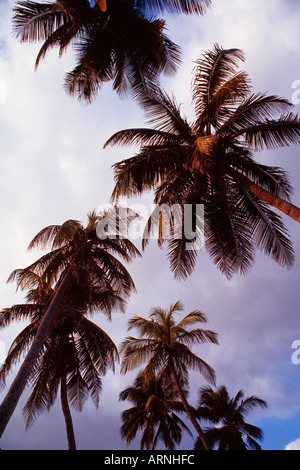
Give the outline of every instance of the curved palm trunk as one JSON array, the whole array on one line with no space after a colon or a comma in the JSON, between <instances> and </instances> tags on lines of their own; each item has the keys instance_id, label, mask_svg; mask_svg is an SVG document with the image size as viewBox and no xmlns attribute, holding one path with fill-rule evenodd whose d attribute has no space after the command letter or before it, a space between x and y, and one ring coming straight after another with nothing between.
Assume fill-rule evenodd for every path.
<instances>
[{"instance_id":1,"label":"curved palm trunk","mask_svg":"<svg viewBox=\"0 0 300 470\"><path fill-rule=\"evenodd\" d=\"M13 413L24 390L34 364L40 352L48 332L49 326L58 308L71 279L73 265L71 265L65 275L55 294L43 319L40 324L30 349L23 363L20 368L18 373L11 385L0 407L0 437L1 437Z\"/></svg>"},{"instance_id":2,"label":"curved palm trunk","mask_svg":"<svg viewBox=\"0 0 300 470\"><path fill-rule=\"evenodd\" d=\"M71 450L76 450L76 444L72 418L70 411L67 395L66 374L64 373L61 379L61 403L65 421L66 427L67 436L68 444L68 449Z\"/></svg>"},{"instance_id":3,"label":"curved palm trunk","mask_svg":"<svg viewBox=\"0 0 300 470\"><path fill-rule=\"evenodd\" d=\"M205 450L211 450L211 449L198 422L195 417L193 412L187 400L184 392L182 388L175 370L174 365L172 360L170 363L172 376L174 380L176 387L181 399L182 403L189 418L197 432Z\"/></svg>"},{"instance_id":4,"label":"curved palm trunk","mask_svg":"<svg viewBox=\"0 0 300 470\"><path fill-rule=\"evenodd\" d=\"M236 181L247 189L253 194L269 205L271 205L295 220L300 223L300 208L299 208L291 203L271 194L271 193L252 182L250 179L238 172L231 168L227 168L228 174L233 177Z\"/></svg>"}]
</instances>

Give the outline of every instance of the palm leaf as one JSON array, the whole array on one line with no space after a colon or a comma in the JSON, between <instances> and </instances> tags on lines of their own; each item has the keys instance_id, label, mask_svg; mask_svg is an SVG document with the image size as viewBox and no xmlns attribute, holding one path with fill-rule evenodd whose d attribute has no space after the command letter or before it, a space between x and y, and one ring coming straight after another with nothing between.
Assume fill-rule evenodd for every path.
<instances>
[{"instance_id":1,"label":"palm leaf","mask_svg":"<svg viewBox=\"0 0 300 470\"><path fill-rule=\"evenodd\" d=\"M33 319L39 316L41 316L44 306L36 304L32 304L26 303L28 304L18 304L11 307L2 309L0 313L0 328L4 328L10 325L12 321L18 320L22 320Z\"/></svg>"},{"instance_id":2,"label":"palm leaf","mask_svg":"<svg viewBox=\"0 0 300 470\"><path fill-rule=\"evenodd\" d=\"M41 3L30 1L18 1L14 8L14 30L18 38L22 41L28 41L47 40L49 36L54 33L56 29L62 26L68 18L57 3Z\"/></svg>"},{"instance_id":3,"label":"palm leaf","mask_svg":"<svg viewBox=\"0 0 300 470\"><path fill-rule=\"evenodd\" d=\"M182 168L185 159L186 151L185 147L156 147L151 146L142 148L137 156L122 161L113 165L114 177L116 183L112 195L112 199L115 200L124 195L131 196L140 194L144 191L153 189L170 175L178 168Z\"/></svg>"},{"instance_id":4,"label":"palm leaf","mask_svg":"<svg viewBox=\"0 0 300 470\"><path fill-rule=\"evenodd\" d=\"M125 373L132 369L142 365L145 361L151 357L155 343L155 341L150 339L141 339L132 337L128 337L120 344L120 351L123 357L121 365L121 372Z\"/></svg>"},{"instance_id":5,"label":"palm leaf","mask_svg":"<svg viewBox=\"0 0 300 470\"><path fill-rule=\"evenodd\" d=\"M219 88L230 79L235 72L238 60L244 60L244 53L238 49L224 49L215 43L214 49L206 52L196 61L196 66L194 72L194 77L192 85L192 94L195 108L196 118L199 119L200 115L205 111L208 105Z\"/></svg>"},{"instance_id":6,"label":"palm leaf","mask_svg":"<svg viewBox=\"0 0 300 470\"><path fill-rule=\"evenodd\" d=\"M242 148L239 146L233 146L226 155L226 161L230 166L232 168L240 172L256 184L265 189L270 193L289 201L293 190L287 172L281 168L260 164L254 161L247 150ZM234 178L234 174L230 170L229 175Z\"/></svg>"},{"instance_id":7,"label":"palm leaf","mask_svg":"<svg viewBox=\"0 0 300 470\"><path fill-rule=\"evenodd\" d=\"M276 262L287 267L292 267L294 260L294 253L292 244L287 235L287 230L283 224L282 220L279 216L269 209L267 205L243 188L240 189L244 196L244 202L250 215L249 223L252 229L253 235L253 239L257 247L265 253L273 257Z\"/></svg>"},{"instance_id":8,"label":"palm leaf","mask_svg":"<svg viewBox=\"0 0 300 470\"><path fill-rule=\"evenodd\" d=\"M146 0L136 0L136 4L145 12L150 14L160 12L162 13L166 11L172 13L176 12L177 13L191 14L195 13L198 14L203 15L207 9L211 4L211 0Z\"/></svg>"},{"instance_id":9,"label":"palm leaf","mask_svg":"<svg viewBox=\"0 0 300 470\"><path fill-rule=\"evenodd\" d=\"M276 114L288 111L292 105L288 100L280 97L263 93L259 93L255 94L252 94L243 101L228 118L224 124L218 129L217 133L223 137L229 136L230 139L237 133L247 129L249 127L261 122L267 118L272 118Z\"/></svg>"},{"instance_id":10,"label":"palm leaf","mask_svg":"<svg viewBox=\"0 0 300 470\"><path fill-rule=\"evenodd\" d=\"M208 363L198 356L191 351L187 346L182 343L176 342L176 357L174 361L178 370L182 371L186 368L190 368L201 373L209 383L215 384L216 375L214 370ZM183 375L181 373L179 376Z\"/></svg>"},{"instance_id":11,"label":"palm leaf","mask_svg":"<svg viewBox=\"0 0 300 470\"><path fill-rule=\"evenodd\" d=\"M152 145L161 147L165 146L178 144L180 141L180 137L171 133L161 131L153 129L136 128L138 129L126 129L118 132L111 136L104 145L104 148L111 145L113 146L120 145L124 146L127 145Z\"/></svg>"},{"instance_id":12,"label":"palm leaf","mask_svg":"<svg viewBox=\"0 0 300 470\"><path fill-rule=\"evenodd\" d=\"M4 363L3 364L0 370L0 384L1 386L5 384L5 380L12 368L20 359L27 351L30 346L33 339L36 333L36 323L32 323L24 328L17 336L12 343L10 347Z\"/></svg>"},{"instance_id":13,"label":"palm leaf","mask_svg":"<svg viewBox=\"0 0 300 470\"><path fill-rule=\"evenodd\" d=\"M52 249L59 247L71 241L76 231L80 230L82 226L79 221L73 220L69 220L60 225L53 225L46 227L39 232L32 240L29 245L28 249L30 250L34 248L44 248L52 243Z\"/></svg>"},{"instance_id":14,"label":"palm leaf","mask_svg":"<svg viewBox=\"0 0 300 470\"><path fill-rule=\"evenodd\" d=\"M45 58L47 52L52 48L59 45L59 55L61 56L67 47L73 39L75 34L73 25L70 23L66 23L59 27L46 39L37 56L35 64L35 69L37 69L41 60Z\"/></svg>"},{"instance_id":15,"label":"palm leaf","mask_svg":"<svg viewBox=\"0 0 300 470\"><path fill-rule=\"evenodd\" d=\"M97 325L84 317L78 326L78 331L86 346L86 351L88 351L88 356L95 366L99 374L105 374L109 366L114 372L115 363L119 358L117 347L107 333ZM92 384L92 381L88 382Z\"/></svg>"},{"instance_id":16,"label":"palm leaf","mask_svg":"<svg viewBox=\"0 0 300 470\"><path fill-rule=\"evenodd\" d=\"M243 202L239 197L233 186L229 185L230 197L225 201L223 197L219 194L215 193L205 205L205 245L214 262L218 267L228 278L232 277L233 273L238 271L245 274L252 264L254 260L254 250L252 240L252 233L248 215L243 208Z\"/></svg>"},{"instance_id":17,"label":"palm leaf","mask_svg":"<svg viewBox=\"0 0 300 470\"><path fill-rule=\"evenodd\" d=\"M193 127L194 132L203 133L207 125L211 124L214 128L218 128L222 123L222 111L227 109L229 105L233 104L235 105L244 100L249 92L248 76L244 72L239 72L231 77L217 89L197 119ZM227 122L228 116L226 112L226 120Z\"/></svg>"},{"instance_id":18,"label":"palm leaf","mask_svg":"<svg viewBox=\"0 0 300 470\"><path fill-rule=\"evenodd\" d=\"M282 116L276 120L272 120L266 119L266 121L249 127L245 130L235 133L236 137L240 136L244 137L247 144L255 150L261 150L265 147L269 149L281 148L290 144L300 144L300 118L292 113L288 113L290 114Z\"/></svg>"},{"instance_id":19,"label":"palm leaf","mask_svg":"<svg viewBox=\"0 0 300 470\"><path fill-rule=\"evenodd\" d=\"M152 86L148 91L148 94L141 100L141 104L144 110L149 123L154 125L155 129L172 134L176 136L180 136L181 140L189 142L192 136L191 132L191 128L187 120L181 114L179 105L178 105L174 96L169 97L165 92L156 86Z\"/></svg>"}]
</instances>

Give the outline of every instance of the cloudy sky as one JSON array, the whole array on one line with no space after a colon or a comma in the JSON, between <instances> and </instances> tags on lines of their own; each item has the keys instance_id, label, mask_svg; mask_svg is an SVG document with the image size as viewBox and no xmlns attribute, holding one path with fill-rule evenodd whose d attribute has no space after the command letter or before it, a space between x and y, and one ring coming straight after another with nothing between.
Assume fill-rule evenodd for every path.
<instances>
[{"instance_id":1,"label":"cloudy sky","mask_svg":"<svg viewBox=\"0 0 300 470\"><path fill-rule=\"evenodd\" d=\"M128 99L121 99L106 86L91 105L84 105L63 91L63 76L74 65L71 53L58 60L57 51L51 51L36 73L33 66L39 45L19 44L11 33L12 0L0 0L0 166L1 212L0 261L0 307L7 307L23 299L23 293L15 293L15 285L5 283L12 270L28 264L40 254L26 251L29 242L41 228L73 218L86 222L87 213L108 203L113 186L112 163L132 155L134 149L102 149L104 143L116 130L144 125L144 117L137 105ZM245 277L235 276L229 281L219 273L204 251L199 253L197 266L191 277L181 284L172 278L164 252L153 243L139 260L134 261L129 267L139 292L131 298L125 314L115 312L111 324L99 315L92 318L110 334L117 345L127 335L127 321L135 313L146 317L153 306L167 307L177 300L181 300L187 313L197 307L207 314L207 327L218 333L220 346L201 346L195 351L215 368L218 385L225 384L233 395L242 388L247 396L254 394L268 402L267 410L253 412L248 419L263 429L265 437L261 447L265 449L300 449L300 366L292 362L292 343L300 338L299 309L300 236L297 222L284 218L294 245L296 262L291 270L283 269L261 253L257 253L255 265ZM295 86L300 78L299 56L300 52L300 3L294 0L213 0L213 6L204 17L167 16L169 36L182 47L183 63L175 77L162 79L165 90L175 94L185 113L192 121L190 86L194 62L202 52L217 43L225 48L238 47L246 53L244 68L250 76L254 92L267 92L285 97L295 102L295 112L300 112ZM119 392L131 383L135 373L121 376L117 367L115 375L109 373L104 379L104 387L99 409L95 410L92 403L87 402L82 413L73 412L78 449L121 449L126 447L119 434L120 414L127 404L118 402ZM22 415L26 394L22 398L1 440L1 449L63 449L67 447L64 424L59 402L50 412L45 414L26 432ZM295 190L293 198L294 205L300 205L300 171L299 148L291 147L284 150L260 153L257 158L261 162L282 167L288 171ZM24 325L19 324L0 332L1 356L11 341ZM190 402L196 404L198 388L207 385L198 374L191 373ZM191 449L194 443L185 435L181 448ZM146 197L139 202L147 204L150 199ZM136 441L130 448L139 448ZM135 242L140 249L140 239Z\"/></svg>"}]
</instances>

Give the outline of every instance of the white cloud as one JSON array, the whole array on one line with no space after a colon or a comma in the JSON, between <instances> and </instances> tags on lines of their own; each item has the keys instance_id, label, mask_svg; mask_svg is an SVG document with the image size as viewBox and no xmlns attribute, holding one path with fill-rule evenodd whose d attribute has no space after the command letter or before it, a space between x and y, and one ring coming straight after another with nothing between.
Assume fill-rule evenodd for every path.
<instances>
[{"instance_id":1,"label":"white cloud","mask_svg":"<svg viewBox=\"0 0 300 470\"><path fill-rule=\"evenodd\" d=\"M286 445L284 450L300 450L300 438L297 439Z\"/></svg>"}]
</instances>

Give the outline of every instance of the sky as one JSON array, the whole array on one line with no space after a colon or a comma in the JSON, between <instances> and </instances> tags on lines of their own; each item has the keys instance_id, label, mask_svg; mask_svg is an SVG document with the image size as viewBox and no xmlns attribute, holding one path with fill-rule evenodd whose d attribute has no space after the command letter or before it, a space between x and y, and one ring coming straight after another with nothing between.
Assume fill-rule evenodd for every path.
<instances>
[{"instance_id":1,"label":"sky","mask_svg":"<svg viewBox=\"0 0 300 470\"><path fill-rule=\"evenodd\" d=\"M63 88L64 75L73 68L74 57L71 52L59 59L56 50L51 51L35 72L34 64L39 44L20 44L12 35L11 20L12 0L0 0L0 185L1 197L0 272L0 308L4 308L23 300L25 293L16 291L14 284L7 284L7 278L14 269L26 266L39 256L40 252L28 252L27 247L34 235L45 226L60 223L71 218L86 222L88 213L94 209L98 210L109 202L113 186L112 163L133 155L136 148L111 148L103 150L104 143L113 133L123 128L146 126L145 117L136 103L128 98L122 99L113 92L110 84L106 84L93 102L87 105L66 94ZM201 345L194 350L216 370L217 386L225 384L233 396L242 388L246 396L255 395L265 400L269 406L266 410L256 409L247 418L264 430L263 450L300 449L300 366L293 358L293 343L300 339L299 309L300 237L297 222L283 216L295 249L295 265L288 271L258 251L253 267L245 276L235 275L229 281L219 272L204 250L199 253L195 270L185 282L177 282L172 276L164 251L151 242L141 258L133 261L128 267L138 290L130 299L125 313L114 312L111 323L100 313L90 318L105 329L118 346L127 333L127 321L136 314L146 317L153 306L168 307L178 299L183 303L186 313L197 308L206 314L208 328L218 333L219 345ZM300 31L299 27L300 3L293 0L213 0L211 9L202 17L165 15L169 35L182 49L182 64L175 76L162 78L162 85L168 93L173 92L187 117L192 120L190 85L194 63L203 51L217 43L224 48L238 47L244 51L247 60L241 66L249 75L254 92L266 92L285 97L294 103L294 113L300 113L300 81ZM98 411L89 400L81 413L72 410L78 450L125 449L127 444L120 438L120 414L129 404L117 401L120 391L131 384L137 371L122 376L117 365L115 374L109 372L103 379L103 390ZM43 413L27 432L21 412L29 392L25 391L0 441L0 448L18 450L67 449L64 423L59 400L49 413ZM289 174L294 190L292 202L300 207L300 172L299 147L292 146L286 149L262 152L254 156L262 163L283 167ZM0 361L16 335L25 325L16 324L0 332ZM207 385L201 375L191 371L189 401L196 405L199 388ZM193 440L185 433L180 448L193 449ZM145 195L138 201L128 201L146 205L150 203L152 195ZM127 449L139 449L138 438ZM141 240L136 240L137 247L141 249ZM4 397L7 388L2 391L0 398ZM9 386L14 370L7 382Z\"/></svg>"}]
</instances>

